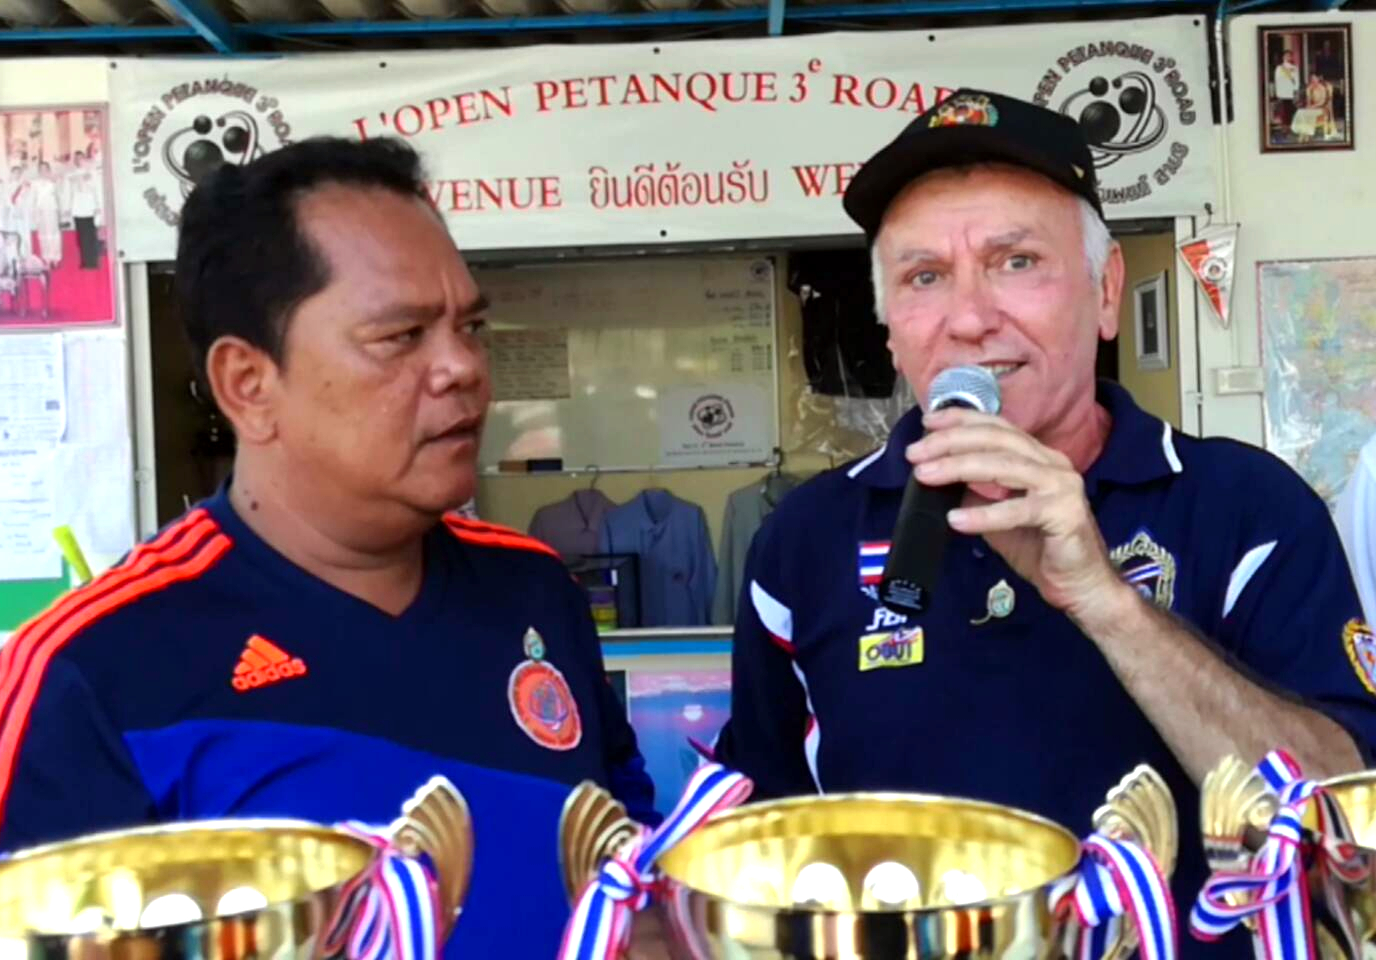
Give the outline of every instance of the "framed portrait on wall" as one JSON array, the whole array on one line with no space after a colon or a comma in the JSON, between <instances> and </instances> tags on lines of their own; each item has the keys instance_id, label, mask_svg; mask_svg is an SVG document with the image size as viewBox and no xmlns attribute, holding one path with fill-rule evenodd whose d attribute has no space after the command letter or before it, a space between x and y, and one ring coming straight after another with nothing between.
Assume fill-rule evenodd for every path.
<instances>
[{"instance_id":1,"label":"framed portrait on wall","mask_svg":"<svg viewBox=\"0 0 1376 960\"><path fill-rule=\"evenodd\" d=\"M117 322L115 253L113 243L105 107L97 105L0 110L0 331L109 324Z\"/></svg>"},{"instance_id":2,"label":"framed portrait on wall","mask_svg":"<svg viewBox=\"0 0 1376 960\"><path fill-rule=\"evenodd\" d=\"M1170 355L1167 307L1167 274L1163 272L1133 286L1133 307L1137 368L1144 371L1165 370L1169 368Z\"/></svg>"},{"instance_id":3,"label":"framed portrait on wall","mask_svg":"<svg viewBox=\"0 0 1376 960\"><path fill-rule=\"evenodd\" d=\"M1261 92L1261 148L1263 152L1341 150L1355 147L1353 71L1350 24L1292 26L1264 26L1259 28L1259 88Z\"/></svg>"}]
</instances>

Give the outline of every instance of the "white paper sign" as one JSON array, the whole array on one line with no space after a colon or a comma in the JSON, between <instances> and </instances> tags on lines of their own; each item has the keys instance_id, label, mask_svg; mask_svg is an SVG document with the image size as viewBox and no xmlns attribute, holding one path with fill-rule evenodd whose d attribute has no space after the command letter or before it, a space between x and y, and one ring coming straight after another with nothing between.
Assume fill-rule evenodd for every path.
<instances>
[{"instance_id":1,"label":"white paper sign","mask_svg":"<svg viewBox=\"0 0 1376 960\"><path fill-rule=\"evenodd\" d=\"M21 450L0 448L0 581L59 578L62 572L62 557L51 533L56 525L52 451Z\"/></svg>"},{"instance_id":2,"label":"white paper sign","mask_svg":"<svg viewBox=\"0 0 1376 960\"><path fill-rule=\"evenodd\" d=\"M101 445L60 445L54 453L54 472L58 482L55 497L55 509L60 523L70 526L88 560L94 562L103 558L116 559L133 547L135 541L132 478L133 472L131 447L127 442Z\"/></svg>"},{"instance_id":3,"label":"white paper sign","mask_svg":"<svg viewBox=\"0 0 1376 960\"><path fill-rule=\"evenodd\" d=\"M64 381L64 362L61 336L57 334L0 335L0 448L39 448L55 444L62 439L66 424L66 403Z\"/></svg>"},{"instance_id":4,"label":"white paper sign","mask_svg":"<svg viewBox=\"0 0 1376 960\"><path fill-rule=\"evenodd\" d=\"M664 390L659 396L658 418L661 440L661 464L669 466L723 466L765 462L771 453L768 436L768 396L757 386L725 383Z\"/></svg>"},{"instance_id":5,"label":"white paper sign","mask_svg":"<svg viewBox=\"0 0 1376 960\"><path fill-rule=\"evenodd\" d=\"M493 330L488 341L489 364L492 380L494 401L566 399L570 396L569 337L567 329Z\"/></svg>"},{"instance_id":6,"label":"white paper sign","mask_svg":"<svg viewBox=\"0 0 1376 960\"><path fill-rule=\"evenodd\" d=\"M66 333L63 350L66 376L67 420L64 441L71 444L100 445L127 442L130 437L128 392L126 374L126 344L122 333Z\"/></svg>"}]
</instances>

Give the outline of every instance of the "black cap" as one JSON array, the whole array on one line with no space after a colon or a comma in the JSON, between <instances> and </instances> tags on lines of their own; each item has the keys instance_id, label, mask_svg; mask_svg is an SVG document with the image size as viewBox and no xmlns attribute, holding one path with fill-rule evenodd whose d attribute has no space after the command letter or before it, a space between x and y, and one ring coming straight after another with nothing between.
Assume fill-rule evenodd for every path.
<instances>
[{"instance_id":1,"label":"black cap","mask_svg":"<svg viewBox=\"0 0 1376 960\"><path fill-rule=\"evenodd\" d=\"M1087 200L1102 217L1092 156L1080 126L1074 119L1028 102L995 93L962 88L914 120L891 142L864 164L848 185L843 202L846 211L873 242L889 204L913 179L939 168L986 162L1003 162L1032 169Z\"/></svg>"}]
</instances>

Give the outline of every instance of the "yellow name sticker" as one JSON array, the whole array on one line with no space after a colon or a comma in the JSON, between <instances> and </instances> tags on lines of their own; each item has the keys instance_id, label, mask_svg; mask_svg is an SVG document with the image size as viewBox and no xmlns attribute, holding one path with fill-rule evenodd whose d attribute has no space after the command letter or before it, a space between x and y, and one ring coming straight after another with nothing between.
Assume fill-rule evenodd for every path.
<instances>
[{"instance_id":1,"label":"yellow name sticker","mask_svg":"<svg viewBox=\"0 0 1376 960\"><path fill-rule=\"evenodd\" d=\"M870 634L861 637L859 643L859 671L864 672L877 669L906 667L922 663L924 655L924 636L921 626L896 631Z\"/></svg>"}]
</instances>

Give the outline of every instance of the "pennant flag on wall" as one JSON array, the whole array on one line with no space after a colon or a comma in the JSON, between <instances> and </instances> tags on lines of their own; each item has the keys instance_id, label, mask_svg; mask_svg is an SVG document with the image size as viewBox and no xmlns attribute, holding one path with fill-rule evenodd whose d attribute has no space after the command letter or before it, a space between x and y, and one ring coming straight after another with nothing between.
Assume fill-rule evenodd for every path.
<instances>
[{"instance_id":1,"label":"pennant flag on wall","mask_svg":"<svg viewBox=\"0 0 1376 960\"><path fill-rule=\"evenodd\" d=\"M1223 327L1228 328L1230 320L1229 309L1234 273L1238 224L1219 224L1205 229L1199 236L1181 241L1177 245L1180 254L1206 295L1208 301Z\"/></svg>"}]
</instances>

